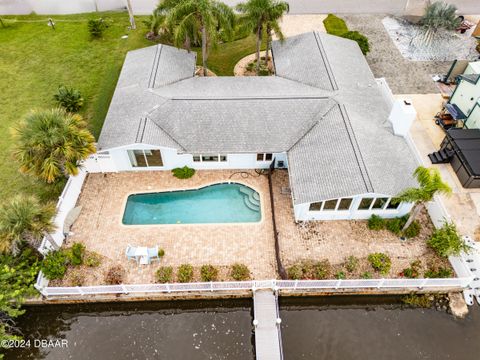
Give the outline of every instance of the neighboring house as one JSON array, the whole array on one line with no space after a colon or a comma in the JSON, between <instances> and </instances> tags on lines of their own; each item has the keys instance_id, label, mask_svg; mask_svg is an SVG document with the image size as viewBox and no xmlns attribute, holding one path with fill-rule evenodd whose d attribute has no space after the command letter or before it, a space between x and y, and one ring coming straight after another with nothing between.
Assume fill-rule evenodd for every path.
<instances>
[{"instance_id":1,"label":"neighboring house","mask_svg":"<svg viewBox=\"0 0 480 360\"><path fill-rule=\"evenodd\" d=\"M272 163L277 168L288 168L295 220L364 219L375 213L387 218L405 214L412 208L410 203L392 204L391 198L406 188L417 185L411 175L418 164L404 137L395 135L404 124L388 121L391 108L378 86L357 44L353 41L321 33L308 33L286 39L284 43L274 42L272 48L276 77L194 77L196 54L163 45L128 52L98 143L98 153L92 161L102 171L133 171L166 170L186 166L198 169L249 169L268 168Z\"/></svg>"},{"instance_id":2,"label":"neighboring house","mask_svg":"<svg viewBox=\"0 0 480 360\"><path fill-rule=\"evenodd\" d=\"M463 114L462 113L462 118L464 118L464 127L470 129L480 129L480 61L469 63L464 73L458 77L459 79L458 83L449 101L449 103L457 106Z\"/></svg>"}]
</instances>

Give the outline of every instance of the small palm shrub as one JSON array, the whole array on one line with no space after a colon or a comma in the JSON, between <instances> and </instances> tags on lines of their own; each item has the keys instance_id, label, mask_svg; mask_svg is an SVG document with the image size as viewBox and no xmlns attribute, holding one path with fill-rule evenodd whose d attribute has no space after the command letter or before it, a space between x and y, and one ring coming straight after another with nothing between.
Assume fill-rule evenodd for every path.
<instances>
[{"instance_id":1,"label":"small palm shrub","mask_svg":"<svg viewBox=\"0 0 480 360\"><path fill-rule=\"evenodd\" d=\"M105 274L105 276L104 280L107 285L117 285L122 283L125 275L125 271L123 267L119 265L114 265L109 268Z\"/></svg>"},{"instance_id":2,"label":"small palm shrub","mask_svg":"<svg viewBox=\"0 0 480 360\"><path fill-rule=\"evenodd\" d=\"M353 273L358 267L359 263L359 259L356 257L352 255L348 257L345 262L345 267L348 272Z\"/></svg>"},{"instance_id":3,"label":"small palm shrub","mask_svg":"<svg viewBox=\"0 0 480 360\"><path fill-rule=\"evenodd\" d=\"M164 249L160 248L158 251L158 257L161 258L165 255L165 253Z\"/></svg>"},{"instance_id":4,"label":"small palm shrub","mask_svg":"<svg viewBox=\"0 0 480 360\"><path fill-rule=\"evenodd\" d=\"M388 219L386 222L386 228L391 232L397 235L401 235L402 231L402 229L406 221L406 219L404 218L391 218L393 219Z\"/></svg>"},{"instance_id":5,"label":"small palm shrub","mask_svg":"<svg viewBox=\"0 0 480 360\"><path fill-rule=\"evenodd\" d=\"M218 277L218 269L215 267L211 265L203 265L200 270L201 280L204 282L216 281Z\"/></svg>"},{"instance_id":6,"label":"small palm shrub","mask_svg":"<svg viewBox=\"0 0 480 360\"><path fill-rule=\"evenodd\" d=\"M313 264L313 278L319 280L326 279L329 275L331 271L331 266L328 260L323 260Z\"/></svg>"},{"instance_id":7,"label":"small palm shrub","mask_svg":"<svg viewBox=\"0 0 480 360\"><path fill-rule=\"evenodd\" d=\"M108 26L107 22L102 18L98 18L100 19L92 19L88 20L87 27L88 25L88 30L92 38L101 38L104 32L108 27Z\"/></svg>"},{"instance_id":8,"label":"small palm shrub","mask_svg":"<svg viewBox=\"0 0 480 360\"><path fill-rule=\"evenodd\" d=\"M428 246L430 246L439 256L443 257L447 257L451 255L459 255L463 251L467 251L468 248L458 233L455 224L446 222L441 228L435 230L431 237L427 242Z\"/></svg>"},{"instance_id":9,"label":"small palm shrub","mask_svg":"<svg viewBox=\"0 0 480 360\"><path fill-rule=\"evenodd\" d=\"M84 104L84 100L79 90L73 88L69 88L65 86L60 86L57 91L57 92L53 97L57 104L63 108L68 112L75 113L79 111Z\"/></svg>"},{"instance_id":10,"label":"small palm shrub","mask_svg":"<svg viewBox=\"0 0 480 360\"><path fill-rule=\"evenodd\" d=\"M183 283L187 283L192 281L193 277L193 267L189 264L182 264L178 269L177 274L177 278L179 282Z\"/></svg>"},{"instance_id":11,"label":"small palm shrub","mask_svg":"<svg viewBox=\"0 0 480 360\"><path fill-rule=\"evenodd\" d=\"M88 251L84 256L84 264L89 267L97 267L100 265L101 261L101 255L98 255L100 254L94 252Z\"/></svg>"},{"instance_id":12,"label":"small palm shrub","mask_svg":"<svg viewBox=\"0 0 480 360\"><path fill-rule=\"evenodd\" d=\"M63 278L66 272L68 263L68 258L64 251L61 250L49 252L42 262L41 269L46 278L50 280L59 279Z\"/></svg>"},{"instance_id":13,"label":"small palm shrub","mask_svg":"<svg viewBox=\"0 0 480 360\"><path fill-rule=\"evenodd\" d=\"M250 279L250 271L246 265L238 263L231 265L231 271L230 273L232 278L237 281L244 281Z\"/></svg>"},{"instance_id":14,"label":"small palm shrub","mask_svg":"<svg viewBox=\"0 0 480 360\"><path fill-rule=\"evenodd\" d=\"M381 217L377 215L372 215L368 220L368 228L371 230L381 230L385 228L386 220Z\"/></svg>"},{"instance_id":15,"label":"small palm shrub","mask_svg":"<svg viewBox=\"0 0 480 360\"><path fill-rule=\"evenodd\" d=\"M302 279L303 275L303 272L301 266L297 264L290 266L287 270L287 275L289 279L294 280L298 280Z\"/></svg>"},{"instance_id":16,"label":"small palm shrub","mask_svg":"<svg viewBox=\"0 0 480 360\"><path fill-rule=\"evenodd\" d=\"M370 279L372 278L372 274L369 272L364 272L361 276L362 279Z\"/></svg>"},{"instance_id":17,"label":"small palm shrub","mask_svg":"<svg viewBox=\"0 0 480 360\"><path fill-rule=\"evenodd\" d=\"M420 274L421 264L422 263L418 260L417 260L410 263L410 267L405 269L402 271L401 275L407 278L418 278Z\"/></svg>"},{"instance_id":18,"label":"small palm shrub","mask_svg":"<svg viewBox=\"0 0 480 360\"><path fill-rule=\"evenodd\" d=\"M338 279L342 279L340 280L346 279L346 276L345 272L341 271L339 271L335 274L335 278Z\"/></svg>"},{"instance_id":19,"label":"small palm shrub","mask_svg":"<svg viewBox=\"0 0 480 360\"><path fill-rule=\"evenodd\" d=\"M185 166L181 168L176 168L172 170L173 176L174 176L179 179L188 179L192 177L195 173L196 172L195 169L190 168L187 166Z\"/></svg>"},{"instance_id":20,"label":"small palm shrub","mask_svg":"<svg viewBox=\"0 0 480 360\"><path fill-rule=\"evenodd\" d=\"M162 266L157 270L156 275L157 282L162 283L168 283L172 282L173 272L173 268L170 266Z\"/></svg>"},{"instance_id":21,"label":"small palm shrub","mask_svg":"<svg viewBox=\"0 0 480 360\"><path fill-rule=\"evenodd\" d=\"M456 6L442 1L434 2L426 7L424 16L420 19L420 24L426 31L430 31L435 32L440 29L454 30L460 25L461 21L456 14L457 9Z\"/></svg>"},{"instance_id":22,"label":"small palm shrub","mask_svg":"<svg viewBox=\"0 0 480 360\"><path fill-rule=\"evenodd\" d=\"M373 253L368 255L368 260L374 270L384 275L388 273L391 267L391 260L388 255L387 255L383 253Z\"/></svg>"},{"instance_id":23,"label":"small palm shrub","mask_svg":"<svg viewBox=\"0 0 480 360\"><path fill-rule=\"evenodd\" d=\"M68 250L67 254L72 265L77 266L82 265L84 261L85 247L83 244L79 243L74 243L72 247Z\"/></svg>"},{"instance_id":24,"label":"small palm shrub","mask_svg":"<svg viewBox=\"0 0 480 360\"><path fill-rule=\"evenodd\" d=\"M439 267L435 268L431 268L427 270L424 274L425 278L448 278L452 277L453 273L451 269L444 267Z\"/></svg>"}]
</instances>

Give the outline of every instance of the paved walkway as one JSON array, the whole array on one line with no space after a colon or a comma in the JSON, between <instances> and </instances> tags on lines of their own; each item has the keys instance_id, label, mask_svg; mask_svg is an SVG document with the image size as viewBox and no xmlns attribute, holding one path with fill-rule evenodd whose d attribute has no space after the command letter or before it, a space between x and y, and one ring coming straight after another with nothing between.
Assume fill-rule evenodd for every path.
<instances>
[{"instance_id":1,"label":"paved walkway","mask_svg":"<svg viewBox=\"0 0 480 360\"><path fill-rule=\"evenodd\" d=\"M254 320L258 320L258 324L255 328L255 342L256 360L281 360L281 339L276 322L277 316L277 305L276 298L272 290L258 290L254 292Z\"/></svg>"}]
</instances>

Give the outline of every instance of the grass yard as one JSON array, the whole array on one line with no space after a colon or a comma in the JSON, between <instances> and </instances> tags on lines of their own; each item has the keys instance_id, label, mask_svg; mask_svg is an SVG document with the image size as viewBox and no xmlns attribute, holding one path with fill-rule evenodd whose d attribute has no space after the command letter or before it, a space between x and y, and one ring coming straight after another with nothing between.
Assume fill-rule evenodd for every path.
<instances>
[{"instance_id":1,"label":"grass yard","mask_svg":"<svg viewBox=\"0 0 480 360\"><path fill-rule=\"evenodd\" d=\"M11 156L13 142L11 130L31 108L49 108L55 105L52 97L59 85L71 86L80 90L85 100L85 105L81 112L88 121L94 136L99 135L118 77L126 52L130 50L154 44L143 37L147 30L142 21L147 17L136 17L138 30L132 32L128 30L128 17L126 13L85 14L53 17L56 24L56 31L47 26L47 16L17 16L3 17L7 22L7 28L0 27L0 78L3 89L0 98L0 182L0 201L20 192L40 194L44 198L55 198L61 190L61 185L56 189L37 182L19 173L17 165ZM219 45L210 55L209 66L218 75L233 75L233 67L238 60L255 51L255 37L252 35L234 42ZM101 40L91 40L87 28L87 19L100 17L109 18L112 22ZM121 35L128 35L128 39L122 39Z\"/></svg>"}]
</instances>

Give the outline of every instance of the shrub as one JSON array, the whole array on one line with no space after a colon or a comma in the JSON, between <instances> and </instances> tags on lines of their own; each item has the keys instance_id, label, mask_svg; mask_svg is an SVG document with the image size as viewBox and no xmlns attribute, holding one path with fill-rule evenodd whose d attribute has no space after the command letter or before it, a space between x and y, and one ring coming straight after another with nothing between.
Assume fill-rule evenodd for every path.
<instances>
[{"instance_id":1,"label":"shrub","mask_svg":"<svg viewBox=\"0 0 480 360\"><path fill-rule=\"evenodd\" d=\"M440 267L436 268L431 268L427 270L424 274L425 278L450 278L453 274L452 270L448 268L444 267Z\"/></svg>"},{"instance_id":2,"label":"shrub","mask_svg":"<svg viewBox=\"0 0 480 360\"><path fill-rule=\"evenodd\" d=\"M75 266L78 266L83 264L84 259L85 247L83 244L79 243L74 243L67 253L71 264Z\"/></svg>"},{"instance_id":3,"label":"shrub","mask_svg":"<svg viewBox=\"0 0 480 360\"><path fill-rule=\"evenodd\" d=\"M404 236L408 238L412 238L418 236L420 232L421 226L419 222L415 220L412 223L403 233Z\"/></svg>"},{"instance_id":4,"label":"shrub","mask_svg":"<svg viewBox=\"0 0 480 360\"><path fill-rule=\"evenodd\" d=\"M301 266L297 264L295 264L288 268L287 271L288 278L292 280L298 280L302 278L303 276L303 272Z\"/></svg>"},{"instance_id":5,"label":"shrub","mask_svg":"<svg viewBox=\"0 0 480 360\"><path fill-rule=\"evenodd\" d=\"M57 251L53 251L47 254L41 266L41 269L46 278L50 280L59 279L63 278L67 269L68 258L64 251L61 250Z\"/></svg>"},{"instance_id":6,"label":"shrub","mask_svg":"<svg viewBox=\"0 0 480 360\"><path fill-rule=\"evenodd\" d=\"M160 258L164 256L165 254L164 248L163 250L161 247L158 251L158 257Z\"/></svg>"},{"instance_id":7,"label":"shrub","mask_svg":"<svg viewBox=\"0 0 480 360\"><path fill-rule=\"evenodd\" d=\"M89 267L96 267L100 265L101 261L101 255L97 254L99 253L91 252L87 252L84 257L84 264Z\"/></svg>"},{"instance_id":8,"label":"shrub","mask_svg":"<svg viewBox=\"0 0 480 360\"><path fill-rule=\"evenodd\" d=\"M413 294L402 297L402 302L407 305L414 307L429 308L433 306L433 297L432 297L428 295L422 295Z\"/></svg>"},{"instance_id":9,"label":"shrub","mask_svg":"<svg viewBox=\"0 0 480 360\"><path fill-rule=\"evenodd\" d=\"M103 18L98 18L100 19L92 19L88 20L87 26L89 31L92 38L101 38L104 32L108 27L108 25Z\"/></svg>"},{"instance_id":10,"label":"shrub","mask_svg":"<svg viewBox=\"0 0 480 360\"><path fill-rule=\"evenodd\" d=\"M356 257L352 255L348 257L345 262L345 267L347 271L351 273L355 271L357 268L359 263L359 259Z\"/></svg>"},{"instance_id":11,"label":"shrub","mask_svg":"<svg viewBox=\"0 0 480 360\"><path fill-rule=\"evenodd\" d=\"M192 177L195 173L195 169L190 168L186 166L185 166L181 168L176 168L172 170L173 176L174 176L179 179L187 179Z\"/></svg>"},{"instance_id":12,"label":"shrub","mask_svg":"<svg viewBox=\"0 0 480 360\"><path fill-rule=\"evenodd\" d=\"M405 222L403 218L391 218L393 219L388 219L386 222L386 228L393 233L397 235L400 235Z\"/></svg>"},{"instance_id":13,"label":"shrub","mask_svg":"<svg viewBox=\"0 0 480 360\"><path fill-rule=\"evenodd\" d=\"M346 279L346 274L342 271L338 271L335 276L337 280L338 279Z\"/></svg>"},{"instance_id":14,"label":"shrub","mask_svg":"<svg viewBox=\"0 0 480 360\"><path fill-rule=\"evenodd\" d=\"M218 277L218 269L215 267L211 265L203 265L200 270L201 278L202 281L205 282L216 281Z\"/></svg>"},{"instance_id":15,"label":"shrub","mask_svg":"<svg viewBox=\"0 0 480 360\"><path fill-rule=\"evenodd\" d=\"M438 255L443 257L447 257L451 255L458 255L462 251L467 251L468 248L458 233L455 224L446 222L440 229L436 229L427 243Z\"/></svg>"},{"instance_id":16,"label":"shrub","mask_svg":"<svg viewBox=\"0 0 480 360\"><path fill-rule=\"evenodd\" d=\"M162 266L157 270L156 275L157 282L162 283L168 283L172 282L173 270L174 269L170 266Z\"/></svg>"},{"instance_id":17,"label":"shrub","mask_svg":"<svg viewBox=\"0 0 480 360\"><path fill-rule=\"evenodd\" d=\"M360 33L357 31L348 31L340 35L341 37L355 41L356 41L360 48L363 54L365 55L370 51L368 38L364 35Z\"/></svg>"},{"instance_id":18,"label":"shrub","mask_svg":"<svg viewBox=\"0 0 480 360\"><path fill-rule=\"evenodd\" d=\"M178 269L177 274L177 278L179 282L184 283L191 282L193 278L193 267L189 264L182 264Z\"/></svg>"},{"instance_id":19,"label":"shrub","mask_svg":"<svg viewBox=\"0 0 480 360\"><path fill-rule=\"evenodd\" d=\"M107 285L114 285L121 284L123 280L125 273L125 271L123 267L119 265L114 265L109 268L105 274L105 276L104 280Z\"/></svg>"},{"instance_id":20,"label":"shrub","mask_svg":"<svg viewBox=\"0 0 480 360\"><path fill-rule=\"evenodd\" d=\"M377 215L372 215L368 220L368 228L371 230L381 230L385 228L385 220L381 217Z\"/></svg>"},{"instance_id":21,"label":"shrub","mask_svg":"<svg viewBox=\"0 0 480 360\"><path fill-rule=\"evenodd\" d=\"M348 28L344 20L332 14L329 14L323 21L326 30L328 34L330 34L340 36L345 33L348 32Z\"/></svg>"},{"instance_id":22,"label":"shrub","mask_svg":"<svg viewBox=\"0 0 480 360\"><path fill-rule=\"evenodd\" d=\"M373 253L368 256L368 260L375 271L377 271L381 273L382 274L387 274L389 271L391 267L391 261L387 254L381 253Z\"/></svg>"},{"instance_id":23,"label":"shrub","mask_svg":"<svg viewBox=\"0 0 480 360\"><path fill-rule=\"evenodd\" d=\"M239 281L244 281L250 279L250 271L246 265L238 263L231 265L231 276L234 280Z\"/></svg>"},{"instance_id":24,"label":"shrub","mask_svg":"<svg viewBox=\"0 0 480 360\"><path fill-rule=\"evenodd\" d=\"M420 274L421 262L418 260L411 262L410 267L403 270L401 274L402 275L407 278L418 278Z\"/></svg>"},{"instance_id":25,"label":"shrub","mask_svg":"<svg viewBox=\"0 0 480 360\"><path fill-rule=\"evenodd\" d=\"M362 279L370 279L372 278L372 274L369 272L364 272L361 276Z\"/></svg>"},{"instance_id":26,"label":"shrub","mask_svg":"<svg viewBox=\"0 0 480 360\"><path fill-rule=\"evenodd\" d=\"M68 276L70 281L71 286L83 286L85 281L85 279L84 274L77 270L73 270Z\"/></svg>"},{"instance_id":27,"label":"shrub","mask_svg":"<svg viewBox=\"0 0 480 360\"><path fill-rule=\"evenodd\" d=\"M313 264L313 278L319 280L326 279L331 271L331 266L328 260L323 260Z\"/></svg>"},{"instance_id":28,"label":"shrub","mask_svg":"<svg viewBox=\"0 0 480 360\"><path fill-rule=\"evenodd\" d=\"M69 112L74 113L78 112L83 105L84 104L84 100L79 91L73 88L69 88L65 86L59 86L57 93L53 97L57 104Z\"/></svg>"}]
</instances>

